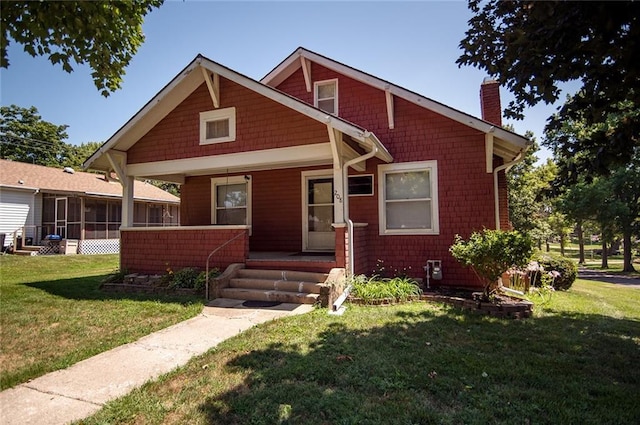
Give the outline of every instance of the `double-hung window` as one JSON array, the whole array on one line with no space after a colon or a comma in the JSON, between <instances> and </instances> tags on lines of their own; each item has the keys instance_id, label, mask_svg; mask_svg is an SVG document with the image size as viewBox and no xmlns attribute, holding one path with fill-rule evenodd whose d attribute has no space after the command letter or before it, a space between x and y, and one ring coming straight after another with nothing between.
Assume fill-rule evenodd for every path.
<instances>
[{"instance_id":1,"label":"double-hung window","mask_svg":"<svg viewBox=\"0 0 640 425\"><path fill-rule=\"evenodd\" d=\"M222 225L250 225L251 221L251 190L250 179L247 179L243 176L236 176L232 177L212 178L212 209L211 220L213 224Z\"/></svg>"},{"instance_id":2,"label":"double-hung window","mask_svg":"<svg viewBox=\"0 0 640 425\"><path fill-rule=\"evenodd\" d=\"M200 114L200 145L228 142L234 141L236 137L236 112L234 107L202 112Z\"/></svg>"},{"instance_id":3,"label":"double-hung window","mask_svg":"<svg viewBox=\"0 0 640 425\"><path fill-rule=\"evenodd\" d=\"M332 80L319 81L314 83L314 106L322 110L331 114L338 115L338 82L337 78Z\"/></svg>"},{"instance_id":4,"label":"double-hung window","mask_svg":"<svg viewBox=\"0 0 640 425\"><path fill-rule=\"evenodd\" d=\"M400 234L439 234L437 166L437 161L424 161L398 164L387 164L378 166L379 204L379 231L381 235Z\"/></svg>"}]
</instances>

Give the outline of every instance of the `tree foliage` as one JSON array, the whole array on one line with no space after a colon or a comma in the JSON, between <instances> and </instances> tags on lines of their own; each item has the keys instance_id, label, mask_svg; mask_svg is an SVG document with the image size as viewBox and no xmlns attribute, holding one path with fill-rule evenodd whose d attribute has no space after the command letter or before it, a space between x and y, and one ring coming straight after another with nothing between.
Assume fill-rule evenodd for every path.
<instances>
[{"instance_id":1,"label":"tree foliage","mask_svg":"<svg viewBox=\"0 0 640 425\"><path fill-rule=\"evenodd\" d=\"M106 96L120 87L126 67L144 41L142 26L144 17L152 10L163 4L163 0L95 1L7 1L3 0L0 4L0 22L2 27L0 42L0 66L6 69L9 65L8 46L11 40L23 45L25 51L32 56L46 56L52 64L60 64L65 71L73 72L73 64L88 64L91 69L94 83L102 95Z\"/></svg>"},{"instance_id":2,"label":"tree foliage","mask_svg":"<svg viewBox=\"0 0 640 425\"><path fill-rule=\"evenodd\" d=\"M514 229L527 234L541 246L542 242L547 241L553 232L549 225L548 218L552 211L553 200L550 193L551 183L556 175L556 165L550 160L539 166L534 165L537 160L536 154L538 147L535 143L526 153L523 160L512 167L507 174L507 180L509 189L508 194L509 215Z\"/></svg>"},{"instance_id":3,"label":"tree foliage","mask_svg":"<svg viewBox=\"0 0 640 425\"><path fill-rule=\"evenodd\" d=\"M582 85L578 93L570 99L550 121L547 127L558 133L544 141L567 161L560 163L562 177L574 180L579 172L607 173L613 165L628 163L640 143L640 100L638 51L640 51L640 5L636 2L563 2L559 1L539 2L531 1L511 2L470 0L469 7L475 14L460 45L464 52L456 62L460 65L471 65L483 69L496 78L514 94L515 98L506 108L505 115L514 118L523 118L525 108L543 102L550 104L559 99L561 82L580 81ZM583 123L583 132L564 137L562 133L563 125L572 121Z\"/></svg>"},{"instance_id":4,"label":"tree foliage","mask_svg":"<svg viewBox=\"0 0 640 425\"><path fill-rule=\"evenodd\" d=\"M69 154L68 147L64 141L68 136L66 132L68 125L57 125L43 120L35 107L25 108L12 105L0 107L0 156L5 159L47 166L64 166Z\"/></svg>"}]
</instances>

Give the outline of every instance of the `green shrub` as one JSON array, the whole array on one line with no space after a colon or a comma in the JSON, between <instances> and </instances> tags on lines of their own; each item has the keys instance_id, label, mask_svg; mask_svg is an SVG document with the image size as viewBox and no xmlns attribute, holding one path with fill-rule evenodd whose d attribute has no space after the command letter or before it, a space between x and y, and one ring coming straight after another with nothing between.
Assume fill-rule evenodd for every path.
<instances>
[{"instance_id":1,"label":"green shrub","mask_svg":"<svg viewBox=\"0 0 640 425\"><path fill-rule=\"evenodd\" d=\"M535 280L536 281L531 283L536 286L540 286L542 282L542 275L555 270L561 274L552 281L552 285L555 290L566 290L570 288L576 279L578 270L575 262L559 255L545 252L536 252L534 255L533 260L537 261L544 268L544 272L536 275Z\"/></svg>"},{"instance_id":2,"label":"green shrub","mask_svg":"<svg viewBox=\"0 0 640 425\"><path fill-rule=\"evenodd\" d=\"M387 278L382 279L377 276L369 278L363 275L353 276L350 283L352 285L351 296L359 298L367 302L371 302L381 300L406 301L413 297L421 295L422 291L413 279L406 277L397 277L389 279Z\"/></svg>"},{"instance_id":3,"label":"green shrub","mask_svg":"<svg viewBox=\"0 0 640 425\"><path fill-rule=\"evenodd\" d=\"M202 271L197 277L194 285L194 289L199 290L201 290L205 288L206 284L206 272ZM218 268L214 268L209 271L209 278L210 282L213 278L220 276L220 272Z\"/></svg>"},{"instance_id":4,"label":"green shrub","mask_svg":"<svg viewBox=\"0 0 640 425\"><path fill-rule=\"evenodd\" d=\"M509 269L513 267L523 268L528 262L533 252L533 243L529 237L516 231L506 231L485 229L481 232L474 232L467 242L456 234L454 244L450 247L450 251L454 258L463 264L472 267L483 281L485 298L488 298L497 287L498 278Z\"/></svg>"},{"instance_id":5,"label":"green shrub","mask_svg":"<svg viewBox=\"0 0 640 425\"><path fill-rule=\"evenodd\" d=\"M181 288L195 288L200 274L200 270L196 268L184 268L172 274L172 278L168 284L168 289Z\"/></svg>"}]
</instances>

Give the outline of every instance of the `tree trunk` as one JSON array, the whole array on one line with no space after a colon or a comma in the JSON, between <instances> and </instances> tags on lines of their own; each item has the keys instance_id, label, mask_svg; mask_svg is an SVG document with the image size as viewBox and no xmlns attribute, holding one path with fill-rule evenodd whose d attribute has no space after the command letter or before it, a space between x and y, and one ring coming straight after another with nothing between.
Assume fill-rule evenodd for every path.
<instances>
[{"instance_id":1,"label":"tree trunk","mask_svg":"<svg viewBox=\"0 0 640 425\"><path fill-rule=\"evenodd\" d=\"M623 240L624 238L623 247L624 260L623 263L623 272L636 272L633 266L632 257L632 249L631 244L632 234L631 229L624 229L623 234Z\"/></svg>"},{"instance_id":2,"label":"tree trunk","mask_svg":"<svg viewBox=\"0 0 640 425\"><path fill-rule=\"evenodd\" d=\"M616 252L620 250L621 242L622 241L618 238L614 238L614 239L612 242L610 247L609 248L608 253L611 257L611 255L615 255L615 251Z\"/></svg>"},{"instance_id":3,"label":"tree trunk","mask_svg":"<svg viewBox=\"0 0 640 425\"><path fill-rule=\"evenodd\" d=\"M607 269L608 267L608 257L607 244L603 234L602 245L602 257L601 268L603 269Z\"/></svg>"},{"instance_id":4,"label":"tree trunk","mask_svg":"<svg viewBox=\"0 0 640 425\"><path fill-rule=\"evenodd\" d=\"M560 253L564 258L565 254L566 237L565 235L561 235L560 238Z\"/></svg>"},{"instance_id":5,"label":"tree trunk","mask_svg":"<svg viewBox=\"0 0 640 425\"><path fill-rule=\"evenodd\" d=\"M550 251L550 247L549 240L547 239L545 240L546 248L546 252L549 252Z\"/></svg>"},{"instance_id":6,"label":"tree trunk","mask_svg":"<svg viewBox=\"0 0 640 425\"><path fill-rule=\"evenodd\" d=\"M585 259L584 244L583 235L582 222L578 222L577 225L577 234L579 246L579 264L585 264Z\"/></svg>"}]
</instances>

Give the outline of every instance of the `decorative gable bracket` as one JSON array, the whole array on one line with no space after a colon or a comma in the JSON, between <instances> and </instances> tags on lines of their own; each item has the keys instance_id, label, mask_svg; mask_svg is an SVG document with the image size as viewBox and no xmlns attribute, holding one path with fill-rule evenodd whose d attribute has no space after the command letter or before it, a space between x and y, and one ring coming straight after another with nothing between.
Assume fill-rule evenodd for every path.
<instances>
[{"instance_id":1,"label":"decorative gable bracket","mask_svg":"<svg viewBox=\"0 0 640 425\"><path fill-rule=\"evenodd\" d=\"M300 56L301 66L305 82L306 90L310 93L312 89L311 78L311 64L309 60L303 56L302 55Z\"/></svg>"},{"instance_id":2,"label":"decorative gable bracket","mask_svg":"<svg viewBox=\"0 0 640 425\"><path fill-rule=\"evenodd\" d=\"M213 78L205 68L201 66L201 70L208 89L212 100L213 105L216 109L220 107L220 97L219 76L217 73L213 73Z\"/></svg>"},{"instance_id":3,"label":"decorative gable bracket","mask_svg":"<svg viewBox=\"0 0 640 425\"><path fill-rule=\"evenodd\" d=\"M385 89L386 106L387 112L388 123L389 129L394 129L395 124L394 123L394 102L393 95L390 91L388 85Z\"/></svg>"}]
</instances>

